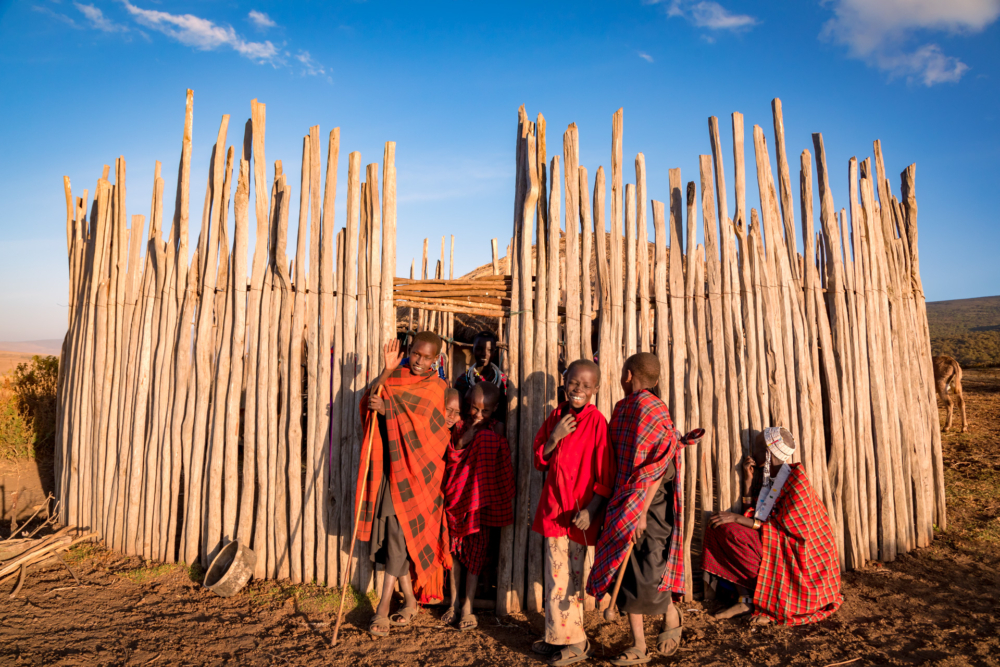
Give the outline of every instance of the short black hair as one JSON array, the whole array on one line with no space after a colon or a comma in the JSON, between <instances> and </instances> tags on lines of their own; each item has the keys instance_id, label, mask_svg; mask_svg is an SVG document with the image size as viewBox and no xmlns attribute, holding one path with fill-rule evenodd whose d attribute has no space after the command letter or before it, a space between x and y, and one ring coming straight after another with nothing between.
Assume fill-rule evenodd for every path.
<instances>
[{"instance_id":1,"label":"short black hair","mask_svg":"<svg viewBox=\"0 0 1000 667\"><path fill-rule=\"evenodd\" d=\"M595 374L598 384L601 382L601 373L599 365L589 359L581 358L570 363L565 372L565 376L568 378L569 374L576 368L580 368L590 370Z\"/></svg>"},{"instance_id":2,"label":"short black hair","mask_svg":"<svg viewBox=\"0 0 1000 667\"><path fill-rule=\"evenodd\" d=\"M498 338L496 334L492 332L483 330L479 332L474 336L473 340L473 344L480 339L486 339L492 341L495 345L498 341Z\"/></svg>"},{"instance_id":3,"label":"short black hair","mask_svg":"<svg viewBox=\"0 0 1000 667\"><path fill-rule=\"evenodd\" d=\"M453 397L461 400L461 396L459 391L452 387L450 387L445 389L445 404L448 404L449 399Z\"/></svg>"},{"instance_id":4,"label":"short black hair","mask_svg":"<svg viewBox=\"0 0 1000 667\"><path fill-rule=\"evenodd\" d=\"M647 352L640 352L629 357L624 364L624 368L632 373L632 375L640 379L645 385L652 386L658 383L660 374L660 364L658 358L654 354Z\"/></svg>"},{"instance_id":5,"label":"short black hair","mask_svg":"<svg viewBox=\"0 0 1000 667\"><path fill-rule=\"evenodd\" d=\"M411 349L419 343L428 343L434 346L436 350L436 354L441 352L442 344L442 340L438 335L431 331L421 331L416 334L413 339L411 345Z\"/></svg>"},{"instance_id":6,"label":"short black hair","mask_svg":"<svg viewBox=\"0 0 1000 667\"><path fill-rule=\"evenodd\" d=\"M469 393L471 398L471 392L478 388L483 394L484 403L495 410L498 406L501 394L499 388L490 382L480 382L473 386Z\"/></svg>"}]
</instances>

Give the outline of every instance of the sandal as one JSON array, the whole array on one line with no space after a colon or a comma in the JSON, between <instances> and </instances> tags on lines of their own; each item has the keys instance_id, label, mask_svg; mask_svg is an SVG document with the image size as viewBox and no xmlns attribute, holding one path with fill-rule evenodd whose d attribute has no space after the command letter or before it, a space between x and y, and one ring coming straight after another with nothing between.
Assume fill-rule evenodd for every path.
<instances>
[{"instance_id":1,"label":"sandal","mask_svg":"<svg viewBox=\"0 0 1000 667\"><path fill-rule=\"evenodd\" d=\"M556 667L574 664L586 660L590 657L591 651L589 640L587 640L582 650L572 645L563 646L553 653L548 662L548 664Z\"/></svg>"},{"instance_id":2,"label":"sandal","mask_svg":"<svg viewBox=\"0 0 1000 667\"><path fill-rule=\"evenodd\" d=\"M612 665L621 666L636 665L649 663L651 659L644 650L640 650L637 646L632 646L615 658L609 661Z\"/></svg>"},{"instance_id":3,"label":"sandal","mask_svg":"<svg viewBox=\"0 0 1000 667\"><path fill-rule=\"evenodd\" d=\"M548 657L561 650L562 646L551 644L543 640L538 640L533 643L531 648L533 652Z\"/></svg>"},{"instance_id":4,"label":"sandal","mask_svg":"<svg viewBox=\"0 0 1000 667\"><path fill-rule=\"evenodd\" d=\"M442 614L440 618L441 622L449 626L454 626L457 616L454 608L450 607Z\"/></svg>"},{"instance_id":5,"label":"sandal","mask_svg":"<svg viewBox=\"0 0 1000 667\"><path fill-rule=\"evenodd\" d=\"M478 619L475 614L471 613L461 618L457 626L460 631L466 631L478 627Z\"/></svg>"},{"instance_id":6,"label":"sandal","mask_svg":"<svg viewBox=\"0 0 1000 667\"><path fill-rule=\"evenodd\" d=\"M417 607L404 607L388 617L389 623L394 626L407 626L412 622L413 618L417 615L418 611Z\"/></svg>"},{"instance_id":7,"label":"sandal","mask_svg":"<svg viewBox=\"0 0 1000 667\"><path fill-rule=\"evenodd\" d=\"M674 655L680 647L683 628L683 615L680 607L676 607L678 614L679 623L677 627L673 628L668 628L658 635L657 640L657 652L664 657L668 657ZM661 648L664 644L671 641L674 642L673 648L668 650Z\"/></svg>"},{"instance_id":8,"label":"sandal","mask_svg":"<svg viewBox=\"0 0 1000 667\"><path fill-rule=\"evenodd\" d=\"M389 628L391 624L390 620L385 616L377 613L370 621L368 629L369 634L376 637L385 637L389 635ZM385 628L384 630L380 630L379 628Z\"/></svg>"}]
</instances>

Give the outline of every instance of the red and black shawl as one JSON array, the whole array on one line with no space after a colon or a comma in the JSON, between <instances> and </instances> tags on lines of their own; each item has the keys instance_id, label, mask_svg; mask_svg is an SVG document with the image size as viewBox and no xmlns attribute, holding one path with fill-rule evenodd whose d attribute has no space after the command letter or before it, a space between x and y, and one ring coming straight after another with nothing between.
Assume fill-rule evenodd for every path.
<instances>
[{"instance_id":1,"label":"red and black shawl","mask_svg":"<svg viewBox=\"0 0 1000 667\"><path fill-rule=\"evenodd\" d=\"M820 621L834 613L842 603L839 557L832 528L825 507L810 485L805 473L799 464L790 464L791 472L761 532L762 556L754 597L754 616L764 616L780 624L799 625Z\"/></svg>"},{"instance_id":2,"label":"red and black shawl","mask_svg":"<svg viewBox=\"0 0 1000 667\"><path fill-rule=\"evenodd\" d=\"M455 446L464 430L464 424L460 421L454 428L454 437L447 449L444 494L445 509L451 541L455 541L489 527L502 527L513 523L513 500L516 487L509 446L506 439L494 432L489 423L479 427L472 441L465 447L460 449Z\"/></svg>"},{"instance_id":3,"label":"red and black shawl","mask_svg":"<svg viewBox=\"0 0 1000 667\"><path fill-rule=\"evenodd\" d=\"M587 584L587 592L600 600L608 592L624 560L628 543L632 540L647 492L662 478L670 462L674 462L676 473L674 481L674 524L667 556L667 564L658 587L659 591L684 592L683 534L683 473L680 441L665 403L647 390L641 390L622 399L615 407L610 424L610 435L617 462L617 472L614 491L607 504L605 523L596 548L594 565Z\"/></svg>"},{"instance_id":4,"label":"red and black shawl","mask_svg":"<svg viewBox=\"0 0 1000 667\"><path fill-rule=\"evenodd\" d=\"M451 567L447 532L444 528L442 487L445 473L445 457L449 436L444 417L444 395L447 384L435 374L414 375L407 366L394 371L383 386L382 395L384 402L390 461L389 489L399 522L405 534L408 555L413 564L413 574L416 580L431 575L435 569ZM374 512L383 465L383 447L378 428L370 429L370 420L376 416L365 407L367 402L363 397L361 407L365 430L359 474L360 478L370 450L367 481L362 498L360 482L355 503L360 503L363 510L358 528L358 540L370 540Z\"/></svg>"}]
</instances>

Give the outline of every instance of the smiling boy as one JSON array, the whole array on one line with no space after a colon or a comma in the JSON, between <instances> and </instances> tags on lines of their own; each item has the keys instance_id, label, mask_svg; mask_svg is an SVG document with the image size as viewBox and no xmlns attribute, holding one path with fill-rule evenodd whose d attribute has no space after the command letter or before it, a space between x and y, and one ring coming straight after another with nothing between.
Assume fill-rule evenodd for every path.
<instances>
[{"instance_id":1,"label":"smiling boy","mask_svg":"<svg viewBox=\"0 0 1000 667\"><path fill-rule=\"evenodd\" d=\"M441 348L441 339L433 332L420 332L414 338L407 365L400 366L403 356L398 339L384 345L385 369L362 398L361 409L366 421L377 415L379 428L373 432L366 426L362 452L371 451L364 496L355 499L364 509L357 538L371 541L371 559L386 568L379 604L368 630L373 636L387 636L390 625L407 626L418 611L413 585L419 585L450 565L450 556L443 524L442 484L445 472L445 456L449 435L445 415L445 384L432 369ZM404 607L389 617L393 587L398 580L404 599ZM370 443L368 433L379 434Z\"/></svg>"},{"instance_id":2,"label":"smiling boy","mask_svg":"<svg viewBox=\"0 0 1000 667\"><path fill-rule=\"evenodd\" d=\"M572 362L566 372L564 387L567 399L550 414L536 436L534 443L535 468L548 472L544 482L532 529L545 538L545 557L544 561L546 629L544 639L535 642L532 647L535 652L549 657L550 664L564 665L585 660L589 654L588 640L584 631L584 566L588 546L596 543L606 501L611 494L615 476L615 460L608 439L608 422L591 401L601 381L599 366L591 361L582 359Z\"/></svg>"}]
</instances>

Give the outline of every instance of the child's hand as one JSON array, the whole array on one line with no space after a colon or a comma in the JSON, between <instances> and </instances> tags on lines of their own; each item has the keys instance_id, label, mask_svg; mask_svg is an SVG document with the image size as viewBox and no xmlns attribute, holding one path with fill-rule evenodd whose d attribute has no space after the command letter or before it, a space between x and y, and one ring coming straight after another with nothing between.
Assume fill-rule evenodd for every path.
<instances>
[{"instance_id":1,"label":"child's hand","mask_svg":"<svg viewBox=\"0 0 1000 667\"><path fill-rule=\"evenodd\" d=\"M588 508L584 508L575 515L572 522L575 527L582 531L586 531L589 527L591 522L591 516Z\"/></svg>"},{"instance_id":2,"label":"child's hand","mask_svg":"<svg viewBox=\"0 0 1000 667\"><path fill-rule=\"evenodd\" d=\"M551 437L554 442L558 442L576 430L577 424L574 414L567 414L558 422L551 435Z\"/></svg>"},{"instance_id":3,"label":"child's hand","mask_svg":"<svg viewBox=\"0 0 1000 667\"><path fill-rule=\"evenodd\" d=\"M634 544L638 545L646 530L647 526L647 516L645 512L641 512L632 539Z\"/></svg>"},{"instance_id":4,"label":"child's hand","mask_svg":"<svg viewBox=\"0 0 1000 667\"><path fill-rule=\"evenodd\" d=\"M387 374L398 368L404 357L404 350L401 349L400 341L394 338L384 345L384 364Z\"/></svg>"},{"instance_id":5,"label":"child's hand","mask_svg":"<svg viewBox=\"0 0 1000 667\"><path fill-rule=\"evenodd\" d=\"M374 411L382 415L385 415L385 407L384 400L380 397L376 395L371 395L368 400L368 408L370 411Z\"/></svg>"}]
</instances>

